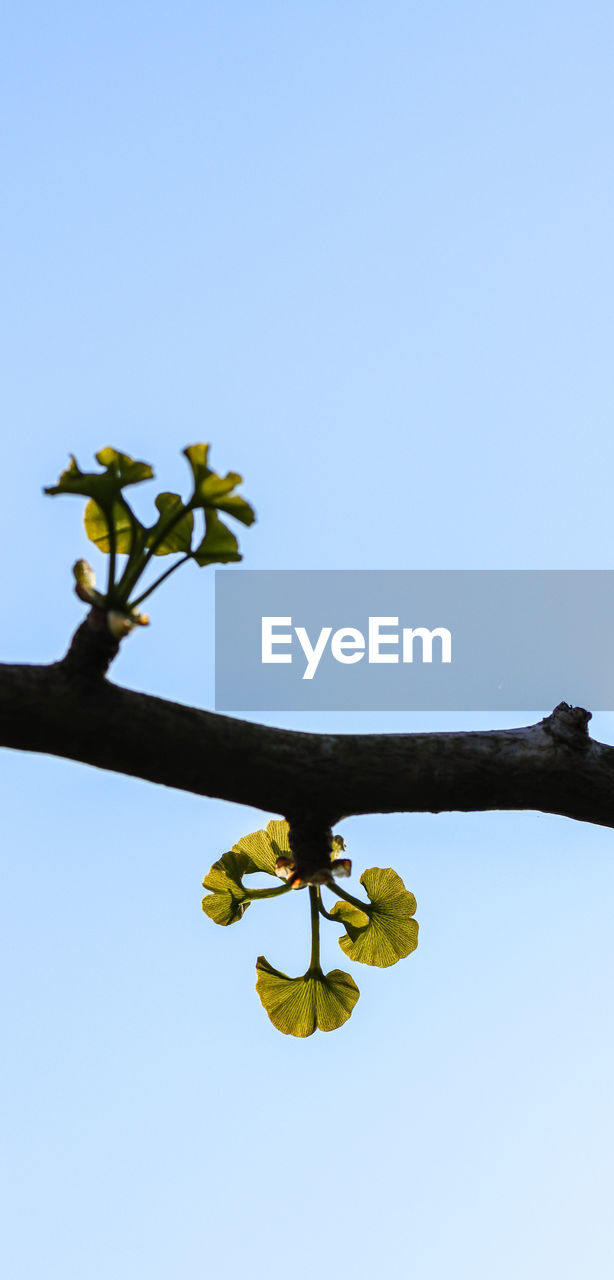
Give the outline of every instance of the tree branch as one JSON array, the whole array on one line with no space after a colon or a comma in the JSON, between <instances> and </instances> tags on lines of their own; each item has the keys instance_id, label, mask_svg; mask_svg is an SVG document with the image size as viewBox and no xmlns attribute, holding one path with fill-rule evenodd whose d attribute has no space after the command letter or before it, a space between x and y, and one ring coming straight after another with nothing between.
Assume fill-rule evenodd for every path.
<instances>
[{"instance_id":1,"label":"tree branch","mask_svg":"<svg viewBox=\"0 0 614 1280\"><path fill-rule=\"evenodd\" d=\"M345 816L379 812L422 812L494 810L539 810L610 827L614 826L614 748L589 739L587 727L590 713L561 703L549 717L530 727L497 731L334 735L299 732L261 726L181 705L119 687L100 674L113 655L90 623L80 627L64 661L47 666L0 665L0 745L63 757L201 795L249 805L287 818L296 831L317 832L325 845L332 826Z\"/></svg>"}]
</instances>

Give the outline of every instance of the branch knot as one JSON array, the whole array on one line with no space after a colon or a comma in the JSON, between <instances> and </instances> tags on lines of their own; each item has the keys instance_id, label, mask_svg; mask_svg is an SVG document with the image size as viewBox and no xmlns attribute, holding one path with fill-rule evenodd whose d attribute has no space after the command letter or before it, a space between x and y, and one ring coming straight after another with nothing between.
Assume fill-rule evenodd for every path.
<instances>
[{"instance_id":1,"label":"branch knot","mask_svg":"<svg viewBox=\"0 0 614 1280\"><path fill-rule=\"evenodd\" d=\"M555 708L551 715L542 722L544 726L553 737L574 746L584 746L589 742L588 730L588 723L592 717L591 713L580 707L574 707L562 701Z\"/></svg>"}]
</instances>

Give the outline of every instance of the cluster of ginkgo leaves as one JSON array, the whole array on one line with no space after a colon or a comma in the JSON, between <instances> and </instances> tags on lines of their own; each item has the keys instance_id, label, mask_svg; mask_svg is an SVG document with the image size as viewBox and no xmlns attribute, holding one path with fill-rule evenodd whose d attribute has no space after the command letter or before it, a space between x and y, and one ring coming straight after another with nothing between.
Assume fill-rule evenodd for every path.
<instances>
[{"instance_id":1,"label":"cluster of ginkgo leaves","mask_svg":"<svg viewBox=\"0 0 614 1280\"><path fill-rule=\"evenodd\" d=\"M108 578L105 592L96 591L94 571L85 560L77 561L73 570L80 599L106 612L109 629L119 639L135 626L147 624L148 617L138 612L138 607L155 588L182 564L190 560L200 566L241 561L237 539L220 517L220 512L233 517L244 525L251 525L255 518L252 506L234 491L243 478L233 471L222 477L208 467L209 444L190 445L183 451L192 472L193 491L186 502L177 493L161 492L154 498L159 517L148 527L140 521L124 495L125 488L155 478L151 466L109 447L95 454L103 472L81 472L74 456L56 485L44 489L47 494L74 494L88 499L84 516L85 532L99 550L109 555ZM134 596L135 588L156 556L179 556L170 567L138 596ZM204 512L204 531L195 537L195 513Z\"/></svg>"},{"instance_id":2,"label":"cluster of ginkgo leaves","mask_svg":"<svg viewBox=\"0 0 614 1280\"><path fill-rule=\"evenodd\" d=\"M331 1031L346 1023L359 997L359 989L349 974L337 969L324 973L320 961L320 918L345 926L345 932L337 941L349 959L381 968L392 965L416 949L418 940L415 896L407 890L400 876L390 868L369 868L359 878L369 901L355 898L335 883L335 876L347 876L352 868L348 860L339 856L346 847L341 837L335 835L330 856L330 873L319 873L317 885L297 878L289 842L289 823L279 820L269 822L266 829L247 834L213 865L202 883L209 892L202 900L203 911L217 924L227 926L240 920L251 902L283 895L292 889L309 888L311 952L308 970L295 979L274 968L263 955L258 958L256 991L272 1023L282 1033L304 1038L316 1030ZM285 881L280 887L249 889L243 881L246 876L260 872ZM328 889L338 898L330 910L325 909L321 890Z\"/></svg>"}]
</instances>

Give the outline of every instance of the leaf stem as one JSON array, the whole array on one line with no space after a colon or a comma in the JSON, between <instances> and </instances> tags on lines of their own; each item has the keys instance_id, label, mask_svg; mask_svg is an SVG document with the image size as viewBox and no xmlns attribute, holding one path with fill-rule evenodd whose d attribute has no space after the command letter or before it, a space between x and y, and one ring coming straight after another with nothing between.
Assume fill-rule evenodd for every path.
<instances>
[{"instance_id":1,"label":"leaf stem","mask_svg":"<svg viewBox=\"0 0 614 1280\"><path fill-rule=\"evenodd\" d=\"M130 603L130 607L134 608L140 604L167 578L181 565L191 558L191 554L186 554L178 561L163 573L160 576L153 584L138 597Z\"/></svg>"},{"instance_id":2,"label":"leaf stem","mask_svg":"<svg viewBox=\"0 0 614 1280\"><path fill-rule=\"evenodd\" d=\"M120 585L122 589L123 603L127 604L129 595L145 571L155 551L171 529L185 516L188 508L182 504L175 516L168 521L148 547L146 543L147 537L153 529L142 529L145 536L145 544L140 546L132 562L128 561ZM153 591L167 574L165 574L133 603L133 608ZM177 567L183 560L178 562L173 568ZM133 550L136 545L133 538ZM152 528L156 528L155 524Z\"/></svg>"},{"instance_id":3,"label":"leaf stem","mask_svg":"<svg viewBox=\"0 0 614 1280\"><path fill-rule=\"evenodd\" d=\"M138 521L129 504L123 498L122 503L128 515L131 526L131 541L127 561L118 585L121 606L126 607L130 592L140 577L143 570L143 558L144 544L143 540L147 535L147 531Z\"/></svg>"},{"instance_id":4,"label":"leaf stem","mask_svg":"<svg viewBox=\"0 0 614 1280\"><path fill-rule=\"evenodd\" d=\"M338 924L342 922L333 915L326 910L320 897L318 906L320 914L325 918L333 922Z\"/></svg>"},{"instance_id":5,"label":"leaf stem","mask_svg":"<svg viewBox=\"0 0 614 1280\"><path fill-rule=\"evenodd\" d=\"M293 886L284 883L282 886L270 889L250 890L243 886L246 894L250 900L275 897L283 894L289 891Z\"/></svg>"},{"instance_id":6,"label":"leaf stem","mask_svg":"<svg viewBox=\"0 0 614 1280\"><path fill-rule=\"evenodd\" d=\"M106 511L104 513L107 523L109 538L109 559L107 589L107 601L109 605L112 603L114 594L116 567L116 533L114 521L113 503L111 506L110 516Z\"/></svg>"},{"instance_id":7,"label":"leaf stem","mask_svg":"<svg viewBox=\"0 0 614 1280\"><path fill-rule=\"evenodd\" d=\"M130 593L143 573L144 566L143 553L143 549L141 548L137 551L131 551L130 555L119 584L122 600L122 604L126 606Z\"/></svg>"},{"instance_id":8,"label":"leaf stem","mask_svg":"<svg viewBox=\"0 0 614 1280\"><path fill-rule=\"evenodd\" d=\"M155 553L156 549L166 537L171 530L185 517L190 507L181 503L180 507L173 517L160 529L156 537L153 538L145 552L143 567L143 571L147 566Z\"/></svg>"},{"instance_id":9,"label":"leaf stem","mask_svg":"<svg viewBox=\"0 0 614 1280\"><path fill-rule=\"evenodd\" d=\"M344 890L331 880L327 885L330 890L337 895L368 915L372 904L360 900L354 897Z\"/></svg>"},{"instance_id":10,"label":"leaf stem","mask_svg":"<svg viewBox=\"0 0 614 1280\"><path fill-rule=\"evenodd\" d=\"M309 972L313 972L319 970L320 966L320 942L319 919L319 909L320 897L319 888L310 885L309 889L311 924L311 935L312 939L311 952L309 967Z\"/></svg>"}]
</instances>

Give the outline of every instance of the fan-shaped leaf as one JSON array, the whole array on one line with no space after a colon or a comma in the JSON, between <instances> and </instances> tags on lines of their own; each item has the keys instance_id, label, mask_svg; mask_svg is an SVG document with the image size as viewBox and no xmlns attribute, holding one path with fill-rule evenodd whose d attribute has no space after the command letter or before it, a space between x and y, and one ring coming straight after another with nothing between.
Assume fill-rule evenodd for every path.
<instances>
[{"instance_id":1,"label":"fan-shaped leaf","mask_svg":"<svg viewBox=\"0 0 614 1280\"><path fill-rule=\"evenodd\" d=\"M339 970L334 970L325 975L321 970L309 971L299 978L292 978L272 967L263 955L257 960L258 977L256 987L260 1000L274 1026L283 1033L299 1037L308 1037L317 1029L327 1032L340 1027L350 1016L360 994L356 985L350 975Z\"/></svg>"},{"instance_id":2,"label":"fan-shaped leaf","mask_svg":"<svg viewBox=\"0 0 614 1280\"><path fill-rule=\"evenodd\" d=\"M107 473L114 476L118 484L122 487L153 478L154 474L150 465L141 461L136 461L129 456L107 446L95 455L98 462L107 469Z\"/></svg>"},{"instance_id":3,"label":"fan-shaped leaf","mask_svg":"<svg viewBox=\"0 0 614 1280\"><path fill-rule=\"evenodd\" d=\"M202 901L202 910L216 923L223 926L227 926L241 919L249 905L249 900L237 898L228 892L215 892L205 896Z\"/></svg>"},{"instance_id":4,"label":"fan-shaped leaf","mask_svg":"<svg viewBox=\"0 0 614 1280\"><path fill-rule=\"evenodd\" d=\"M115 529L116 552L123 554L129 554L133 548L135 535L139 539L144 541L145 531L142 525L131 513L127 505L122 502L115 502L112 509L112 517ZM101 507L91 498L86 506L84 514L84 523L87 536L102 552L109 553L110 549L109 524L106 516Z\"/></svg>"},{"instance_id":5,"label":"fan-shaped leaf","mask_svg":"<svg viewBox=\"0 0 614 1280\"><path fill-rule=\"evenodd\" d=\"M231 494L227 497L218 497L213 504L216 508L232 516L246 526L250 526L255 520L255 512L249 503L238 495ZM241 483L242 477L236 476L236 483Z\"/></svg>"},{"instance_id":6,"label":"fan-shaped leaf","mask_svg":"<svg viewBox=\"0 0 614 1280\"><path fill-rule=\"evenodd\" d=\"M265 830L256 831L244 837L229 851L213 864L203 881L203 886L212 892L202 900L202 907L206 914L218 924L228 925L239 920L249 904L249 893L242 882L245 875L263 872L275 877L275 863L279 854L289 850L287 834L289 823L282 821L271 821Z\"/></svg>"},{"instance_id":7,"label":"fan-shaped leaf","mask_svg":"<svg viewBox=\"0 0 614 1280\"><path fill-rule=\"evenodd\" d=\"M233 846L233 852L242 854L247 856L252 864L251 870L263 872L275 876L275 862L279 856L291 854L288 836L289 824L283 820L273 820L268 823L266 830L259 830L244 837Z\"/></svg>"},{"instance_id":8,"label":"fan-shaped leaf","mask_svg":"<svg viewBox=\"0 0 614 1280\"><path fill-rule=\"evenodd\" d=\"M156 496L155 504L160 514L160 518L150 531L147 540L148 547L155 543L153 554L164 555L181 552L190 552L194 520L192 512L186 509L180 495L164 492ZM162 535L162 541L157 541Z\"/></svg>"},{"instance_id":9,"label":"fan-shaped leaf","mask_svg":"<svg viewBox=\"0 0 614 1280\"><path fill-rule=\"evenodd\" d=\"M239 920L249 905L249 896L242 883L242 876L251 870L255 869L246 855L231 850L223 855L210 869L203 881L203 887L212 891L209 895L205 896L202 901L203 911L218 924L228 925Z\"/></svg>"},{"instance_id":10,"label":"fan-shaped leaf","mask_svg":"<svg viewBox=\"0 0 614 1280\"><path fill-rule=\"evenodd\" d=\"M194 554L194 558L199 565L203 566L215 563L225 563L238 562L243 558L238 550L237 540L230 530L220 521L215 511L211 509L206 509L205 514L206 533Z\"/></svg>"},{"instance_id":11,"label":"fan-shaped leaf","mask_svg":"<svg viewBox=\"0 0 614 1280\"><path fill-rule=\"evenodd\" d=\"M361 910L342 899L333 906L330 914L346 925L347 932L339 940L339 945L347 956L353 960L380 967L387 967L410 954L418 945L418 924L413 918L416 908L415 896L406 889L400 876L392 869L370 868L359 878L371 901Z\"/></svg>"},{"instance_id":12,"label":"fan-shaped leaf","mask_svg":"<svg viewBox=\"0 0 614 1280\"><path fill-rule=\"evenodd\" d=\"M223 478L211 470L208 465L208 456L209 444L197 444L188 447L183 451L191 467L194 483L194 492L190 502L190 507L220 509L231 515L246 525L251 525L255 518L255 513L249 504L241 497L232 493L236 486L242 483L242 477L238 473L230 472Z\"/></svg>"},{"instance_id":13,"label":"fan-shaped leaf","mask_svg":"<svg viewBox=\"0 0 614 1280\"><path fill-rule=\"evenodd\" d=\"M153 478L153 470L147 463L133 460L129 455L123 454L113 448L107 447L96 454L96 460L106 469L101 473L85 473L81 471L74 456L70 455L71 459L70 464L61 475L56 485L45 488L44 493L51 495L70 493L92 498L103 508L110 510L124 487Z\"/></svg>"}]
</instances>

